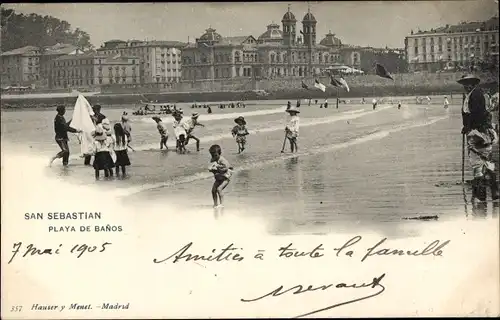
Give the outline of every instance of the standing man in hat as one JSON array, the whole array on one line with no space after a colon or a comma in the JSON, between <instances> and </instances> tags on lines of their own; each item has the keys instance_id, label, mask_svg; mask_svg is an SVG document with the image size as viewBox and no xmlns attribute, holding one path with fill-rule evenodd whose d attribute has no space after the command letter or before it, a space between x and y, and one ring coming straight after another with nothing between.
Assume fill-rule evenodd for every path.
<instances>
[{"instance_id":1,"label":"standing man in hat","mask_svg":"<svg viewBox=\"0 0 500 320\"><path fill-rule=\"evenodd\" d=\"M200 126L204 127L204 125L200 123L197 122L199 115L198 113L193 113L190 119L186 119L182 121L182 125L183 125L186 131L187 137L185 141L186 146L191 138L195 140L196 142L196 147L197 151L200 151L200 140L192 134L193 131L196 126Z\"/></svg>"},{"instance_id":2,"label":"standing man in hat","mask_svg":"<svg viewBox=\"0 0 500 320\"><path fill-rule=\"evenodd\" d=\"M92 119L95 125L101 124L104 119L106 119L106 116L101 113L101 105L97 104L92 107L94 114L95 115L91 116ZM84 157L84 165L91 165L91 160L92 156L90 155Z\"/></svg>"},{"instance_id":3,"label":"standing man in hat","mask_svg":"<svg viewBox=\"0 0 500 320\"><path fill-rule=\"evenodd\" d=\"M297 139L299 134L299 117L298 115L301 111L297 108L292 107L286 110L286 112L288 112L290 116L290 117L287 122L285 129L286 137L289 140L290 144L291 152L295 152L298 151Z\"/></svg>"},{"instance_id":4,"label":"standing man in hat","mask_svg":"<svg viewBox=\"0 0 500 320\"><path fill-rule=\"evenodd\" d=\"M75 129L70 126L71 121L67 122L64 117L66 110L64 105L58 105L56 111L57 109L57 114L54 119L54 123L55 139L61 150L61 151L51 158L49 165L50 167L55 159L62 158L63 167L68 165L70 153L68 143L69 140L67 132L77 133L82 132Z\"/></svg>"},{"instance_id":5,"label":"standing man in hat","mask_svg":"<svg viewBox=\"0 0 500 320\"><path fill-rule=\"evenodd\" d=\"M479 87L480 79L473 75L465 75L457 82L465 87L465 97L463 102L462 111L463 126L462 133L467 140L467 144L470 162L473 170L472 191L472 201L485 208L487 197L487 186L490 186L492 200L497 200L499 196L498 191L498 184L493 162L491 160L493 144L498 142L498 136L491 126L491 115L486 108L485 96L482 89Z\"/></svg>"}]
</instances>

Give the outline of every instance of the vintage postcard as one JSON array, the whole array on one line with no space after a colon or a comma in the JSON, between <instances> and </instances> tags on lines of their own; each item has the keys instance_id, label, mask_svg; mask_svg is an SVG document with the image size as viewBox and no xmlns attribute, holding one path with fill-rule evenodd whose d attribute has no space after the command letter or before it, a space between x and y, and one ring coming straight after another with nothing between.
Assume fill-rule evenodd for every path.
<instances>
[{"instance_id":1,"label":"vintage postcard","mask_svg":"<svg viewBox=\"0 0 500 320\"><path fill-rule=\"evenodd\" d=\"M497 0L473 1L410 1L163 3L10 3L1 5L1 187L2 281L1 315L3 319L197 318L275 318L500 316L499 229L499 21Z\"/></svg>"}]
</instances>

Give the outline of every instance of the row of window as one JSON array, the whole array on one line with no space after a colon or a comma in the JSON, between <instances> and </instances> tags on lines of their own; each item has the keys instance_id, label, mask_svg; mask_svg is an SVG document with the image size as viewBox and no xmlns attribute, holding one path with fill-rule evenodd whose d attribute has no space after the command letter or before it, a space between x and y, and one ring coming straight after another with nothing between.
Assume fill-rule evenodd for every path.
<instances>
[{"instance_id":1,"label":"row of window","mask_svg":"<svg viewBox=\"0 0 500 320\"><path fill-rule=\"evenodd\" d=\"M451 61L453 60L458 61L463 61L474 60L475 56L474 54L465 54L461 53L459 54L455 53L454 55L448 55L443 58L445 59L441 59L438 57L432 56L430 57L422 56L422 60L418 62L438 62L446 60Z\"/></svg>"},{"instance_id":2,"label":"row of window","mask_svg":"<svg viewBox=\"0 0 500 320\"><path fill-rule=\"evenodd\" d=\"M313 55L313 60L314 62L317 58L320 63L325 63L338 61L341 58L337 55L326 54L318 53L317 55ZM287 53L277 53L269 53L270 63L288 63L288 58ZM216 54L215 57L215 63L232 62L230 54ZM243 54L243 62L258 62L260 56L257 54ZM306 61L309 54L305 52L298 52L298 61L301 62ZM210 59L203 53L200 58L200 63L210 63ZM193 57L184 57L183 61L185 65L193 64ZM240 62L240 56L239 52L235 52L235 62L238 63ZM295 51L292 55L292 62L296 61ZM263 62L261 58L259 62Z\"/></svg>"},{"instance_id":3,"label":"row of window","mask_svg":"<svg viewBox=\"0 0 500 320\"><path fill-rule=\"evenodd\" d=\"M55 77L76 77L80 76L91 77L93 74L92 70L87 69L83 70L78 69L76 70L67 71L63 70L53 70L52 72L52 76ZM121 74L126 76L126 74L125 70L122 70ZM111 75L113 74L112 70L108 70L108 74ZM119 72L117 69L115 73L115 74L119 76ZM98 71L99 75L102 75L102 71ZM133 70L132 75L134 75L137 73Z\"/></svg>"},{"instance_id":4,"label":"row of window","mask_svg":"<svg viewBox=\"0 0 500 320\"><path fill-rule=\"evenodd\" d=\"M53 86L58 87L66 87L70 85L73 86L81 86L85 84L88 85L94 85L94 79L86 79L88 80L78 79L80 80L62 81L55 81L53 82ZM119 84L120 82L123 83L127 83L126 78L109 78L108 81L109 84L115 84L113 83ZM103 78L99 78L97 81L98 84L102 84L104 83ZM137 78L132 78L132 83L138 83Z\"/></svg>"},{"instance_id":5,"label":"row of window","mask_svg":"<svg viewBox=\"0 0 500 320\"><path fill-rule=\"evenodd\" d=\"M474 45L474 44L467 45L463 45L461 44L457 46L456 44L452 47L447 47L447 52L451 52L453 47L453 51L475 51L473 50L480 51L483 47L483 51L487 51L490 49L490 45L488 42L484 42L483 45L479 44ZM414 55L418 55L420 51L418 47L414 47ZM437 52L442 54L443 50L444 49L440 46ZM422 51L424 55L428 52L424 46ZM434 47L430 47L430 53L434 53ZM496 46L496 44L491 44L492 48Z\"/></svg>"},{"instance_id":6,"label":"row of window","mask_svg":"<svg viewBox=\"0 0 500 320\"><path fill-rule=\"evenodd\" d=\"M15 80L22 79L23 77L16 74L9 74L5 75L2 75L2 77L5 77L9 79L10 80ZM28 79L32 79L39 80L39 75L34 75L30 74L26 76Z\"/></svg>"},{"instance_id":7,"label":"row of window","mask_svg":"<svg viewBox=\"0 0 500 320\"><path fill-rule=\"evenodd\" d=\"M155 77L156 81L156 82L160 82L161 79L161 82L169 82L178 81L179 79L179 77L173 77L157 76Z\"/></svg>"},{"instance_id":8,"label":"row of window","mask_svg":"<svg viewBox=\"0 0 500 320\"><path fill-rule=\"evenodd\" d=\"M148 48L120 48L122 49L105 50L101 50L102 53L106 55L113 54L122 54L131 55L146 54L150 53L150 49ZM178 54L174 53L167 52L167 53L161 51L157 47L156 52L156 54L161 55L163 58L164 56L176 58Z\"/></svg>"},{"instance_id":9,"label":"row of window","mask_svg":"<svg viewBox=\"0 0 500 320\"><path fill-rule=\"evenodd\" d=\"M74 66L79 65L89 65L93 64L93 59L80 59L76 60L70 60L54 61L53 66L56 67Z\"/></svg>"},{"instance_id":10,"label":"row of window","mask_svg":"<svg viewBox=\"0 0 500 320\"><path fill-rule=\"evenodd\" d=\"M287 76L291 75L296 76L304 76L308 74L308 67L301 67L291 68L291 72L286 68L274 68L276 67L267 69L268 76ZM195 80L198 79L208 79L211 77L209 72L205 69L199 70L198 68L193 70L187 70L186 78ZM214 73L214 78L230 78L233 76L230 68L215 68ZM252 77L252 68L246 68L236 68L234 77ZM256 75L259 74L259 70L255 69Z\"/></svg>"},{"instance_id":11,"label":"row of window","mask_svg":"<svg viewBox=\"0 0 500 320\"><path fill-rule=\"evenodd\" d=\"M449 42L453 41L454 42L464 43L475 42L480 42L481 37L485 41L491 40L492 42L498 39L498 34L483 34L485 35L471 36L464 36L449 38L447 38ZM414 40L414 46L419 46L419 44L425 45L426 42L431 42L429 43L433 44L435 38L417 38L415 39ZM438 37L438 43L440 44L443 42L442 37Z\"/></svg>"},{"instance_id":12,"label":"row of window","mask_svg":"<svg viewBox=\"0 0 500 320\"><path fill-rule=\"evenodd\" d=\"M156 63L159 64L165 64L165 60L158 60L157 58ZM172 61L173 64L178 63L176 64L181 64L181 61L179 60L175 60L177 61ZM170 61L166 61L167 64L169 64L172 62Z\"/></svg>"},{"instance_id":13,"label":"row of window","mask_svg":"<svg viewBox=\"0 0 500 320\"><path fill-rule=\"evenodd\" d=\"M167 71L165 72L181 72L181 71L180 67L179 69L173 69L157 68L156 71L158 73Z\"/></svg>"}]
</instances>

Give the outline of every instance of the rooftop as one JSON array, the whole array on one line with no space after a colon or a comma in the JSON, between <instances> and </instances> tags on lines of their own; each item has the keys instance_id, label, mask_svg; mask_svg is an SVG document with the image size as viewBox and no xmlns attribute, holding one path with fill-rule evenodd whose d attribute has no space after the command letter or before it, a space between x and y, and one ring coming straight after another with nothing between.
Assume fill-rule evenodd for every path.
<instances>
[{"instance_id":1,"label":"rooftop","mask_svg":"<svg viewBox=\"0 0 500 320\"><path fill-rule=\"evenodd\" d=\"M316 19L313 14L309 11L305 16L304 15L303 22L309 21L307 22L316 22Z\"/></svg>"},{"instance_id":2,"label":"rooftop","mask_svg":"<svg viewBox=\"0 0 500 320\"><path fill-rule=\"evenodd\" d=\"M412 30L412 35L432 34L437 33L454 33L465 32L488 31L498 31L499 27L499 21L498 17L493 17L487 21L465 22L461 22L460 24L443 26L438 28L424 31L418 30L420 31L414 32Z\"/></svg>"},{"instance_id":3,"label":"rooftop","mask_svg":"<svg viewBox=\"0 0 500 320\"><path fill-rule=\"evenodd\" d=\"M76 46L69 44L63 44L59 43L51 47L46 47L44 53L44 55L60 55L69 54L73 52L78 49Z\"/></svg>"},{"instance_id":4,"label":"rooftop","mask_svg":"<svg viewBox=\"0 0 500 320\"><path fill-rule=\"evenodd\" d=\"M267 31L262 34L257 38L260 40L281 40L283 37L283 33L280 29L279 30L280 26L274 23L271 24L267 26Z\"/></svg>"},{"instance_id":5,"label":"rooftop","mask_svg":"<svg viewBox=\"0 0 500 320\"><path fill-rule=\"evenodd\" d=\"M340 39L334 36L336 35L331 32L330 30L329 32L320 42L321 45L328 46L342 46L342 43Z\"/></svg>"},{"instance_id":6,"label":"rooftop","mask_svg":"<svg viewBox=\"0 0 500 320\"><path fill-rule=\"evenodd\" d=\"M178 48L185 47L186 43L179 41L173 41L153 40L149 41L131 40L127 41L115 40L107 41L106 40L105 45L98 49L100 51L104 50L117 49L127 48L132 47L132 48L143 47L165 47ZM117 43L113 46L105 46L109 43Z\"/></svg>"},{"instance_id":7,"label":"rooftop","mask_svg":"<svg viewBox=\"0 0 500 320\"><path fill-rule=\"evenodd\" d=\"M96 52L92 51L91 52L81 53L83 54L65 55L60 57L54 60L65 60L80 59L97 58L101 58L101 57L105 58L107 56L100 55Z\"/></svg>"},{"instance_id":8,"label":"rooftop","mask_svg":"<svg viewBox=\"0 0 500 320\"><path fill-rule=\"evenodd\" d=\"M290 4L288 7L288 10L284 15L282 19L282 23L283 22L287 21L296 22L296 19L294 15L290 10Z\"/></svg>"},{"instance_id":9,"label":"rooftop","mask_svg":"<svg viewBox=\"0 0 500 320\"><path fill-rule=\"evenodd\" d=\"M24 47L18 48L13 50L2 53L1 56L5 56L22 55L29 54L39 50L39 48L34 46L26 46Z\"/></svg>"},{"instance_id":10,"label":"rooftop","mask_svg":"<svg viewBox=\"0 0 500 320\"><path fill-rule=\"evenodd\" d=\"M241 44L246 40L251 37L253 38L253 36L249 35L245 36L241 36L227 37L223 37L220 42L222 44L233 44L237 45Z\"/></svg>"},{"instance_id":11,"label":"rooftop","mask_svg":"<svg viewBox=\"0 0 500 320\"><path fill-rule=\"evenodd\" d=\"M148 41L143 43L137 46L157 46L176 47L183 47L187 44L186 43L179 41L168 41L155 40L151 41Z\"/></svg>"}]
</instances>

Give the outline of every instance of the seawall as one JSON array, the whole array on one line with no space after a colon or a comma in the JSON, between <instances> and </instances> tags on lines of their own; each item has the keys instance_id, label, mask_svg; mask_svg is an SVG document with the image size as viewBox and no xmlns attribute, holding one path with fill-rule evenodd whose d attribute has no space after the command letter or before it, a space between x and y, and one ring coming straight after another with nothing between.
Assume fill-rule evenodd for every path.
<instances>
[{"instance_id":1,"label":"seawall","mask_svg":"<svg viewBox=\"0 0 500 320\"><path fill-rule=\"evenodd\" d=\"M196 102L200 103L222 101L263 100L285 99L290 100L300 98L304 99L311 98L316 99L335 98L337 94L337 88L330 86L328 78L322 77L317 79L327 87L325 93L313 87L314 78L261 80L257 81L242 80L228 81L200 81L196 83L179 83L176 87L167 89L151 88L141 88L105 87L102 93L86 97L93 104L98 103L106 105L137 104L144 99L144 95L150 100L168 103ZM353 76L344 77L350 88L349 92L343 89L338 89L339 98L403 96L461 93L464 89L455 81L461 77L463 73L420 73L418 74L401 74L393 75L394 81L373 75ZM34 98L22 97L11 98L2 97L1 108L24 107L48 107L58 104L73 105L76 100L76 96L56 97L47 96ZM498 75L481 74L482 86L488 88L498 88ZM265 90L270 94L266 96L260 96L252 90ZM301 87L302 80L311 88L307 91ZM215 89L210 93L211 88Z\"/></svg>"}]
</instances>

